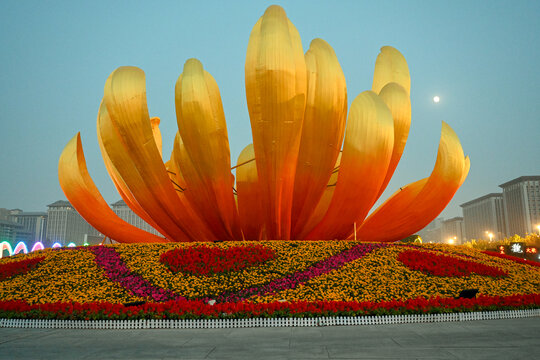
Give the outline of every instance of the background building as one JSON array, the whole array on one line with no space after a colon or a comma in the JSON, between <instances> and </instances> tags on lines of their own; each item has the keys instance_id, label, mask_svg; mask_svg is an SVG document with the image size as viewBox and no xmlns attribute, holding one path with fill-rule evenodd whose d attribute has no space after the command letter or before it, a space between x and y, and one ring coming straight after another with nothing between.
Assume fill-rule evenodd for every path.
<instances>
[{"instance_id":1,"label":"background building","mask_svg":"<svg viewBox=\"0 0 540 360\"><path fill-rule=\"evenodd\" d=\"M10 214L7 219L23 226L24 231L28 232L32 234L31 243L39 242L43 242L46 240L47 220L47 212L24 212L18 209L10 210Z\"/></svg>"},{"instance_id":2,"label":"background building","mask_svg":"<svg viewBox=\"0 0 540 360\"><path fill-rule=\"evenodd\" d=\"M22 241L28 244L32 244L33 234L25 230L21 224L12 221L6 220L0 220L0 242L8 242L13 249L18 242Z\"/></svg>"},{"instance_id":3,"label":"background building","mask_svg":"<svg viewBox=\"0 0 540 360\"><path fill-rule=\"evenodd\" d=\"M537 225L540 225L540 176L522 176L505 183L499 185L503 190L502 196L503 196L505 208L505 222L507 229L507 236L519 235L524 236L528 233L532 233L537 231Z\"/></svg>"},{"instance_id":4,"label":"background building","mask_svg":"<svg viewBox=\"0 0 540 360\"><path fill-rule=\"evenodd\" d=\"M456 217L443 221L442 226L442 232L441 236L443 242L449 243L450 238L456 245L464 243L464 224L463 217Z\"/></svg>"},{"instance_id":5,"label":"background building","mask_svg":"<svg viewBox=\"0 0 540 360\"><path fill-rule=\"evenodd\" d=\"M87 223L71 205L68 201L62 201L60 200L48 205L48 221L46 235L46 243L43 244L47 247L50 247L57 242L66 247L71 242L78 246L83 245L89 236L100 236L99 232L92 227Z\"/></svg>"},{"instance_id":6,"label":"background building","mask_svg":"<svg viewBox=\"0 0 540 360\"><path fill-rule=\"evenodd\" d=\"M469 241L473 239L478 240L490 240L488 233L493 233L492 240L500 240L507 236L504 210L503 197L501 193L491 193L476 199L472 200L461 205L463 212L463 217L465 237L465 241Z\"/></svg>"},{"instance_id":7,"label":"background building","mask_svg":"<svg viewBox=\"0 0 540 360\"><path fill-rule=\"evenodd\" d=\"M424 228L417 233L422 239L422 243L428 243L430 242L435 243L439 243L443 241L442 236L442 226L444 219L440 217L434 220L430 223Z\"/></svg>"},{"instance_id":8,"label":"background building","mask_svg":"<svg viewBox=\"0 0 540 360\"><path fill-rule=\"evenodd\" d=\"M147 223L141 218L132 211L122 199L110 205L112 209L121 219L136 227L156 235L162 236L154 228Z\"/></svg>"}]
</instances>

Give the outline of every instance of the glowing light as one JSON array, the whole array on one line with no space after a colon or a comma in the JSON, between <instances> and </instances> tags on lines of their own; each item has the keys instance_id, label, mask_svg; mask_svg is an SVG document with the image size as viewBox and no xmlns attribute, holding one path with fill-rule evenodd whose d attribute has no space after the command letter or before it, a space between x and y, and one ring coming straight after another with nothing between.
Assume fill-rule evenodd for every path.
<instances>
[{"instance_id":1,"label":"glowing light","mask_svg":"<svg viewBox=\"0 0 540 360\"><path fill-rule=\"evenodd\" d=\"M538 252L537 248L531 247L527 247L526 249L526 253L532 254L536 254Z\"/></svg>"},{"instance_id":2,"label":"glowing light","mask_svg":"<svg viewBox=\"0 0 540 360\"><path fill-rule=\"evenodd\" d=\"M27 247L25 243L21 241L16 246L13 252L13 255L16 254L20 253L21 251L25 254L29 253Z\"/></svg>"},{"instance_id":3,"label":"glowing light","mask_svg":"<svg viewBox=\"0 0 540 360\"><path fill-rule=\"evenodd\" d=\"M31 252L33 252L39 250L43 250L44 248L44 247L43 243L39 242L36 242L33 246L31 250Z\"/></svg>"},{"instance_id":4,"label":"glowing light","mask_svg":"<svg viewBox=\"0 0 540 360\"><path fill-rule=\"evenodd\" d=\"M72 242L71 242L66 246L69 247L76 247L76 244Z\"/></svg>"},{"instance_id":5,"label":"glowing light","mask_svg":"<svg viewBox=\"0 0 540 360\"><path fill-rule=\"evenodd\" d=\"M0 243L0 259L1 257L2 259L4 250L7 250L8 254L8 256L10 256L14 253L13 252L11 245L6 241L4 241Z\"/></svg>"},{"instance_id":6,"label":"glowing light","mask_svg":"<svg viewBox=\"0 0 540 360\"><path fill-rule=\"evenodd\" d=\"M57 242L53 244L52 247L53 248L60 248L63 246L59 243Z\"/></svg>"},{"instance_id":7,"label":"glowing light","mask_svg":"<svg viewBox=\"0 0 540 360\"><path fill-rule=\"evenodd\" d=\"M440 97L438 96L434 96L433 98L433 102L438 103L440 102Z\"/></svg>"},{"instance_id":8,"label":"glowing light","mask_svg":"<svg viewBox=\"0 0 540 360\"><path fill-rule=\"evenodd\" d=\"M521 244L517 243L513 243L511 246L511 252L516 253L523 253L523 249Z\"/></svg>"}]
</instances>

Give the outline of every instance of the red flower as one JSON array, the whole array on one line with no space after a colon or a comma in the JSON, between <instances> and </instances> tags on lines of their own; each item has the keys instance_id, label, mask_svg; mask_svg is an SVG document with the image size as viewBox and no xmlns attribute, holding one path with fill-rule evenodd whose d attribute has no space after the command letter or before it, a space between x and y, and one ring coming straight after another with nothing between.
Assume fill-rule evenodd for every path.
<instances>
[{"instance_id":1,"label":"red flower","mask_svg":"<svg viewBox=\"0 0 540 360\"><path fill-rule=\"evenodd\" d=\"M275 253L272 249L259 245L236 246L225 249L214 247L202 246L198 247L180 248L168 251L161 255L160 259L173 273L182 272L198 275L209 276L218 273L223 273L231 271L236 271L262 263L271 259L275 258Z\"/></svg>"},{"instance_id":2,"label":"red flower","mask_svg":"<svg viewBox=\"0 0 540 360\"><path fill-rule=\"evenodd\" d=\"M489 251L485 250L487 251L481 251L484 253L493 256L505 259L511 260L518 263L523 264L539 267L540 267L540 263L533 261L528 260L505 254L501 254L497 252Z\"/></svg>"},{"instance_id":3,"label":"red flower","mask_svg":"<svg viewBox=\"0 0 540 360\"><path fill-rule=\"evenodd\" d=\"M412 270L421 271L425 273L437 276L456 277L461 277L468 276L472 273L480 275L495 277L503 277L508 275L506 272L496 267L483 264L469 260L461 259L455 257L423 251L411 250L407 250L399 253L398 260Z\"/></svg>"},{"instance_id":4,"label":"red flower","mask_svg":"<svg viewBox=\"0 0 540 360\"><path fill-rule=\"evenodd\" d=\"M25 273L31 270L36 267L38 263L42 261L46 257L35 257L37 258L32 258L4 264L0 264L0 280L4 280L13 276Z\"/></svg>"}]
</instances>

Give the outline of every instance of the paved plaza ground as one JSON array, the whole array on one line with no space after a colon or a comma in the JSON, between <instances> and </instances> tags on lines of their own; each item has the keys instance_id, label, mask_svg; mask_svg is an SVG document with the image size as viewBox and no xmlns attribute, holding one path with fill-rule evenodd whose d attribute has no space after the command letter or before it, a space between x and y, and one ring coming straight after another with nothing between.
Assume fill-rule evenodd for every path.
<instances>
[{"instance_id":1,"label":"paved plaza ground","mask_svg":"<svg viewBox=\"0 0 540 360\"><path fill-rule=\"evenodd\" d=\"M0 328L0 359L231 359L460 359L540 359L540 317L529 318L460 322L357 326L262 328L166 330L151 329L145 330L60 330Z\"/></svg>"}]
</instances>

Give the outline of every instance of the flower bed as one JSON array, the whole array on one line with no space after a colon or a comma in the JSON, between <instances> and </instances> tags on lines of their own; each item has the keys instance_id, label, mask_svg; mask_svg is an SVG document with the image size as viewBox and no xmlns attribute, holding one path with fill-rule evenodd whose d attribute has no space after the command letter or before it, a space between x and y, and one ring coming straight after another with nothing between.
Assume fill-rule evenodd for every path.
<instances>
[{"instance_id":1,"label":"flower bed","mask_svg":"<svg viewBox=\"0 0 540 360\"><path fill-rule=\"evenodd\" d=\"M496 278L504 277L508 275L505 271L499 269L493 266L483 264L465 259L462 259L451 256L424 251L412 250L407 250L399 253L398 260L400 261L412 270L421 271L425 273L437 276L460 277L470 276L473 273L481 275L490 276Z\"/></svg>"},{"instance_id":2,"label":"flower bed","mask_svg":"<svg viewBox=\"0 0 540 360\"><path fill-rule=\"evenodd\" d=\"M530 265L519 264L471 249L441 245L412 246L399 244L362 243L351 241L265 241L261 242L240 242L172 244L143 244L88 247L62 250L46 250L27 255L0 259L0 266L16 267L27 259L42 258L38 266L3 279L0 284L0 317L79 319L116 319L165 318L170 319L275 316L323 316L396 314L532 308L540 306L540 272ZM203 251L206 246L215 266L209 271L194 271L200 268L193 259L207 256L185 256ZM455 299L462 289L479 289L479 297L475 299ZM173 272L169 266L173 261L184 266L181 271ZM468 271L455 274L450 270L456 263ZM126 306L122 303L146 302L138 306ZM257 255L251 259L245 255L250 253Z\"/></svg>"},{"instance_id":3,"label":"flower bed","mask_svg":"<svg viewBox=\"0 0 540 360\"><path fill-rule=\"evenodd\" d=\"M207 276L239 270L261 264L275 257L275 252L271 249L258 245L240 246L236 246L224 249L203 245L199 247L180 248L167 251L160 256L160 261L169 267L173 273L182 272L198 275Z\"/></svg>"},{"instance_id":4,"label":"flower bed","mask_svg":"<svg viewBox=\"0 0 540 360\"><path fill-rule=\"evenodd\" d=\"M25 273L31 270L36 267L38 263L42 261L45 257L34 257L36 258L31 258L13 262L6 263L4 264L0 264L0 281L13 277L13 276Z\"/></svg>"},{"instance_id":5,"label":"flower bed","mask_svg":"<svg viewBox=\"0 0 540 360\"><path fill-rule=\"evenodd\" d=\"M538 267L540 267L540 263L538 262L533 261L525 259L519 258L518 257L505 254L501 254L497 252L485 250L484 249L483 253L486 254L504 259L510 260L515 262L517 263Z\"/></svg>"},{"instance_id":6,"label":"flower bed","mask_svg":"<svg viewBox=\"0 0 540 360\"><path fill-rule=\"evenodd\" d=\"M201 319L277 317L355 316L372 316L462 312L525 309L537 308L540 303L540 294L501 297L493 296L483 296L473 299L434 298L428 299L420 298L398 301L388 301L376 303L368 302L349 302L325 301L307 302L303 301L291 302L253 303L218 303L212 305L199 301L180 300L157 303L148 303L135 306L127 306L105 302L87 303L67 303L63 302L31 305L21 300L0 301L0 318L16 318L88 320L185 319Z\"/></svg>"}]
</instances>

